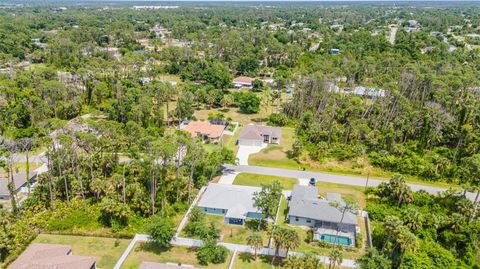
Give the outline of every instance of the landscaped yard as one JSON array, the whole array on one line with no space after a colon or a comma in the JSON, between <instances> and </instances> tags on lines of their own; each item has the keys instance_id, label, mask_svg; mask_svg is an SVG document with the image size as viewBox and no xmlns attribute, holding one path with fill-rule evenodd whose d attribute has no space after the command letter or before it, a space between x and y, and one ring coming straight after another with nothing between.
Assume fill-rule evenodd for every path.
<instances>
[{"instance_id":1,"label":"landscaped yard","mask_svg":"<svg viewBox=\"0 0 480 269\"><path fill-rule=\"evenodd\" d=\"M246 225L242 226L238 225L224 224L224 215L219 215L205 214L205 223L210 226L210 223L214 223L217 229L219 229L222 242L240 244L248 244L246 239L252 231L248 226L248 220ZM263 239L264 245L267 245L268 236L266 230L261 231ZM180 236L184 237L188 237L183 230ZM198 237L192 237L198 239Z\"/></svg>"},{"instance_id":2,"label":"landscaped yard","mask_svg":"<svg viewBox=\"0 0 480 269\"><path fill-rule=\"evenodd\" d=\"M143 262L169 263L191 265L197 268L203 268L224 269L228 268L228 264L230 260L231 255L228 256L224 264L210 264L207 266L200 266L196 257L196 249L187 247L177 247L177 246L166 249L159 248L146 242L144 242L136 245L126 260L121 269L138 269L142 261Z\"/></svg>"},{"instance_id":3,"label":"landscaped yard","mask_svg":"<svg viewBox=\"0 0 480 269\"><path fill-rule=\"evenodd\" d=\"M347 185L317 181L316 185L319 189L319 193L322 197L326 197L327 193L331 192L332 193L338 193L342 195L342 197L352 197L358 204L359 208L366 208L366 197L364 193L364 187L355 186Z\"/></svg>"},{"instance_id":4,"label":"landscaped yard","mask_svg":"<svg viewBox=\"0 0 480 269\"><path fill-rule=\"evenodd\" d=\"M95 256L98 268L106 269L113 268L116 263L130 242L126 239L121 239L98 237L79 236L61 235L40 234L33 242L36 243L61 244L71 245L73 254L81 256Z\"/></svg>"},{"instance_id":5,"label":"landscaped yard","mask_svg":"<svg viewBox=\"0 0 480 269\"><path fill-rule=\"evenodd\" d=\"M259 255L255 261L254 256L255 255L248 253L238 253L236 259L235 259L233 268L236 269L262 269L283 268L278 264L281 263L281 259L277 257L277 260L273 266L271 263L272 258L271 256Z\"/></svg>"},{"instance_id":6,"label":"landscaped yard","mask_svg":"<svg viewBox=\"0 0 480 269\"><path fill-rule=\"evenodd\" d=\"M313 253L319 255L324 255L328 256L330 249L329 247L320 246L319 242L307 242L307 236L310 229L307 227L286 224L286 218L288 203L286 199L282 198L279 215L277 221L278 224L285 224L295 229L299 233L301 240L301 245L293 251L307 253ZM351 250L351 251L344 250L344 258L354 259L360 257L363 250L363 249L356 251ZM362 234L364 241L366 237L365 230L365 226L363 222L363 218L358 218L360 228L362 229Z\"/></svg>"},{"instance_id":7,"label":"landscaped yard","mask_svg":"<svg viewBox=\"0 0 480 269\"><path fill-rule=\"evenodd\" d=\"M293 189L293 186L298 183L298 179L294 178L283 177L264 175L253 174L247 173L239 173L235 178L233 185L256 186L260 187L263 184L270 184L274 181L279 181L283 189L288 190Z\"/></svg>"},{"instance_id":8,"label":"landscaped yard","mask_svg":"<svg viewBox=\"0 0 480 269\"><path fill-rule=\"evenodd\" d=\"M280 168L297 169L309 166L303 166L292 159L288 158L288 153L292 148L294 133L294 128L282 128L282 136L279 144L271 144L269 145L258 153L249 156L249 165L260 166L278 167Z\"/></svg>"}]
</instances>

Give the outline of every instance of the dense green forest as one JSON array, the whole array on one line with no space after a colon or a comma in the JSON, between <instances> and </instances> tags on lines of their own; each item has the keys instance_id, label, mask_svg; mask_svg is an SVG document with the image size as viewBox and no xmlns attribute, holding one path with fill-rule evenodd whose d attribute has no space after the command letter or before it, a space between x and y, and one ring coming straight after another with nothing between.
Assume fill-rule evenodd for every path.
<instances>
[{"instance_id":1,"label":"dense green forest","mask_svg":"<svg viewBox=\"0 0 480 269\"><path fill-rule=\"evenodd\" d=\"M0 207L0 261L10 262L39 232L46 231L80 234L106 233L112 236L127 237L144 230L155 214L175 221L185 212L199 189L219 174L221 165L235 162L234 152L228 148L210 151L178 128L181 121L195 119L195 111L232 108L245 116L264 111L270 115L264 121L272 125L295 127L295 137L291 157L300 162L300 156L317 163L331 160L356 162L361 157L378 169L418 178L425 181L449 183L480 194L480 48L476 34L480 34L480 7L473 5L444 8L399 7L358 5L273 5L182 5L174 9L134 9L129 4L105 5L92 3L84 6L67 5L64 10L55 5L6 6L0 10L0 133L2 177L11 178L19 162L15 156L27 156L26 172L30 172L28 156L44 150L49 171L39 176L35 188L22 203L11 187L11 211ZM371 212L375 250L369 251L359 263L362 268L478 268L480 263L478 197L472 203L462 191L453 191L437 196L411 192L402 180L395 176L389 183L368 192L367 211ZM257 77L250 91L232 90L235 76ZM224 115L210 115L210 119L225 119Z\"/></svg>"}]
</instances>

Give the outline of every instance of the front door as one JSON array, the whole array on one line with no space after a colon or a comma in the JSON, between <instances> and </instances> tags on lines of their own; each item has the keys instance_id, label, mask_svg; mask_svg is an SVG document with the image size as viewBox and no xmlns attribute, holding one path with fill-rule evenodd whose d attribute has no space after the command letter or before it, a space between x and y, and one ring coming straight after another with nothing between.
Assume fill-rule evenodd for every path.
<instances>
[{"instance_id":1,"label":"front door","mask_svg":"<svg viewBox=\"0 0 480 269\"><path fill-rule=\"evenodd\" d=\"M263 136L264 140L264 143L269 143L270 141L269 142L270 138L269 135L265 135Z\"/></svg>"}]
</instances>

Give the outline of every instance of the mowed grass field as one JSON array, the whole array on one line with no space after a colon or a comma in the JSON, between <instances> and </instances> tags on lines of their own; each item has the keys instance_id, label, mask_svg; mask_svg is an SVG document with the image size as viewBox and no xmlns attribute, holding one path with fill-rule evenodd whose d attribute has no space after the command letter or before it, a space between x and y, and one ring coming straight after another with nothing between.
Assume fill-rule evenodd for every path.
<instances>
[{"instance_id":1,"label":"mowed grass field","mask_svg":"<svg viewBox=\"0 0 480 269\"><path fill-rule=\"evenodd\" d=\"M32 242L36 243L59 244L71 245L72 249L73 255L86 256L95 256L97 265L98 268L107 269L112 269L128 245L131 240L125 239L121 239L97 237L62 235L41 234Z\"/></svg>"},{"instance_id":2,"label":"mowed grass field","mask_svg":"<svg viewBox=\"0 0 480 269\"><path fill-rule=\"evenodd\" d=\"M121 268L124 269L138 269L141 263L145 261L148 262L152 262L164 264L168 263L177 264L190 265L197 268L227 269L231 257L230 253L225 262L226 263L218 264L210 264L206 266L200 266L196 257L196 249L188 247L173 247L165 249L163 248L159 248L146 242L142 242L135 245L134 249L132 251Z\"/></svg>"},{"instance_id":3,"label":"mowed grass field","mask_svg":"<svg viewBox=\"0 0 480 269\"><path fill-rule=\"evenodd\" d=\"M298 183L298 179L294 178L274 176L264 175L245 173L239 173L235 178L233 185L254 186L261 187L261 185L270 184L274 182L274 181L278 181L281 185L283 190L292 190L294 185Z\"/></svg>"}]
</instances>

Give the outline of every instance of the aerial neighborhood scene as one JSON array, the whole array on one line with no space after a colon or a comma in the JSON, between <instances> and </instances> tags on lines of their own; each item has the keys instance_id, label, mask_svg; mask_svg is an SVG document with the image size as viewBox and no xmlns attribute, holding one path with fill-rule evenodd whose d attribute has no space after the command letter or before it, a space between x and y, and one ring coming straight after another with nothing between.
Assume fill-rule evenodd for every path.
<instances>
[{"instance_id":1,"label":"aerial neighborhood scene","mask_svg":"<svg viewBox=\"0 0 480 269\"><path fill-rule=\"evenodd\" d=\"M259 1L21 0L4 0L0 2L0 269L175 269L198 268L229 269L458 269L480 269L480 1Z\"/></svg>"}]
</instances>

